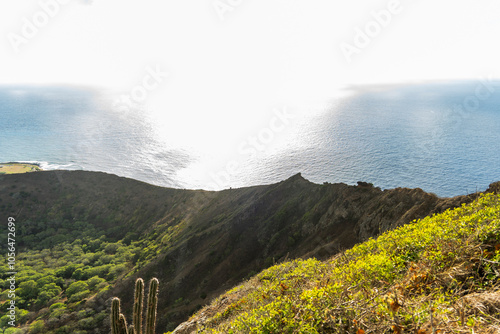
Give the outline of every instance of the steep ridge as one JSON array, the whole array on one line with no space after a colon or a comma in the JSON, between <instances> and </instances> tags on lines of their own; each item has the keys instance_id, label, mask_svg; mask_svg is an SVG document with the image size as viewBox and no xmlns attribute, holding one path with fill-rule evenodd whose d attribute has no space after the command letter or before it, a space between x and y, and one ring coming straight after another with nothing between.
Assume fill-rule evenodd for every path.
<instances>
[{"instance_id":1,"label":"steep ridge","mask_svg":"<svg viewBox=\"0 0 500 334\"><path fill-rule=\"evenodd\" d=\"M476 195L441 198L418 189L402 189L382 190L363 182L356 186L341 184L314 184L306 180L299 174L277 184L212 192L163 188L103 173L79 171L49 171L26 174L0 176L0 216L3 222L11 215L19 222L20 234L18 245L27 249L48 249L62 242L103 236L106 241L134 245L139 249L125 271L114 280L109 290L73 306L74 310L89 308L107 309L110 297L116 295L122 299L124 309L129 313L132 302L131 288L136 277L158 277L160 281L159 330L171 330L214 297L243 280L283 259L314 257L324 259L384 231L473 200ZM91 328L93 333L108 333L107 317L97 326ZM51 329L73 321L71 317L51 323ZM62 298L69 283L76 278L70 274L63 285ZM86 227L85 234L77 228L84 223Z\"/></svg>"},{"instance_id":2,"label":"steep ridge","mask_svg":"<svg viewBox=\"0 0 500 334\"><path fill-rule=\"evenodd\" d=\"M500 326L500 261L500 196L496 193L488 193L481 196L472 203L401 226L370 239L324 261L296 259L282 262L261 272L221 295L174 330L172 334L207 333L376 333L498 333Z\"/></svg>"}]
</instances>

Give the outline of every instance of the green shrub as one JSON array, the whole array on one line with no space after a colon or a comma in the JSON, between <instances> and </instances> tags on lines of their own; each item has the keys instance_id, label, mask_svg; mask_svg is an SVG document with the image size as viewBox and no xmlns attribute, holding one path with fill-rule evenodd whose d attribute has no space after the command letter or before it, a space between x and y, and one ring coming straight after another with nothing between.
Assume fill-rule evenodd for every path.
<instances>
[{"instance_id":1,"label":"green shrub","mask_svg":"<svg viewBox=\"0 0 500 334\"><path fill-rule=\"evenodd\" d=\"M59 308L65 308L65 304L60 302L59 303L55 303L50 306L49 309L52 311Z\"/></svg>"},{"instance_id":2,"label":"green shrub","mask_svg":"<svg viewBox=\"0 0 500 334\"><path fill-rule=\"evenodd\" d=\"M71 295L68 300L70 303L83 301L86 297L87 297L92 293L88 290L85 290L78 292Z\"/></svg>"},{"instance_id":3,"label":"green shrub","mask_svg":"<svg viewBox=\"0 0 500 334\"><path fill-rule=\"evenodd\" d=\"M38 290L36 282L33 280L29 280L23 282L19 284L19 290L18 295L22 298L27 300L36 298L38 294Z\"/></svg>"},{"instance_id":4,"label":"green shrub","mask_svg":"<svg viewBox=\"0 0 500 334\"><path fill-rule=\"evenodd\" d=\"M45 328L45 324L43 320L35 320L29 327L29 333L31 334L44 333Z\"/></svg>"},{"instance_id":5,"label":"green shrub","mask_svg":"<svg viewBox=\"0 0 500 334\"><path fill-rule=\"evenodd\" d=\"M84 291L88 291L88 284L85 282L81 281L77 281L70 284L66 291L66 294L68 297L69 298L76 294Z\"/></svg>"},{"instance_id":6,"label":"green shrub","mask_svg":"<svg viewBox=\"0 0 500 334\"><path fill-rule=\"evenodd\" d=\"M92 291L94 291L97 286L102 283L106 282L105 279L101 278L98 276L93 276L93 277L87 280L86 283L88 284L88 288Z\"/></svg>"}]
</instances>

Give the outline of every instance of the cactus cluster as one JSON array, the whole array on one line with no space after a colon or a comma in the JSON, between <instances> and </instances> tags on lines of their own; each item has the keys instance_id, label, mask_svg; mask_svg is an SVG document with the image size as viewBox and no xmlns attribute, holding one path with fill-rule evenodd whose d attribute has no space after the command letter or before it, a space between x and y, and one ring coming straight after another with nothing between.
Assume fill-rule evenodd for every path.
<instances>
[{"instance_id":1,"label":"cactus cluster","mask_svg":"<svg viewBox=\"0 0 500 334\"><path fill-rule=\"evenodd\" d=\"M125 317L120 310L120 299L116 297L112 299L111 310L111 334L155 334L156 313L158 298L158 287L159 283L156 278L151 279L149 289L145 321L145 330L142 329L142 324L143 320L142 315L144 291L144 281L140 278L136 280L134 297L133 318L132 320L133 324L127 327L127 322Z\"/></svg>"}]
</instances>

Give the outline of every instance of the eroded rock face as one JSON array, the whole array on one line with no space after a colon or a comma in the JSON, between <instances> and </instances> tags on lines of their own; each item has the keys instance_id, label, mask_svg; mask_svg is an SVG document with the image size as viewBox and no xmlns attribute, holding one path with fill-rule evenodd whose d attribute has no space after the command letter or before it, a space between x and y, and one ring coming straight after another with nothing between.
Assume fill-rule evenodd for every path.
<instances>
[{"instance_id":1,"label":"eroded rock face","mask_svg":"<svg viewBox=\"0 0 500 334\"><path fill-rule=\"evenodd\" d=\"M488 190L487 188L486 192L490 192L498 194L499 192L500 194L500 181L499 181L490 184Z\"/></svg>"},{"instance_id":2,"label":"eroded rock face","mask_svg":"<svg viewBox=\"0 0 500 334\"><path fill-rule=\"evenodd\" d=\"M195 320L191 321L187 321L183 323L182 323L171 333L176 334L186 334L195 333L197 329L197 321L193 321Z\"/></svg>"}]
</instances>

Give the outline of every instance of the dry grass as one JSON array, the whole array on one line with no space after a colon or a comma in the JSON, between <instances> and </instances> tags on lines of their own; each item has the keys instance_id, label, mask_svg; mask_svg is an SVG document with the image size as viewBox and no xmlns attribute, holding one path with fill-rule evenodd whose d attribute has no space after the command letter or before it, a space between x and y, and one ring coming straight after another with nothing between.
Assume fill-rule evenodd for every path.
<instances>
[{"instance_id":1,"label":"dry grass","mask_svg":"<svg viewBox=\"0 0 500 334\"><path fill-rule=\"evenodd\" d=\"M39 171L42 169L37 165L33 164L17 163L8 163L6 164L0 164L0 174L17 174Z\"/></svg>"}]
</instances>

